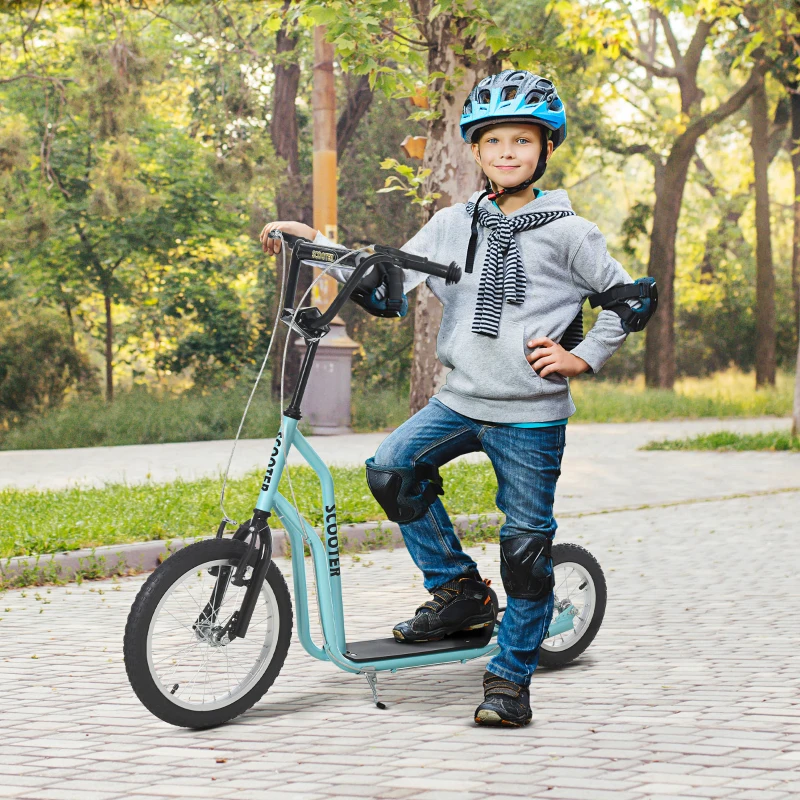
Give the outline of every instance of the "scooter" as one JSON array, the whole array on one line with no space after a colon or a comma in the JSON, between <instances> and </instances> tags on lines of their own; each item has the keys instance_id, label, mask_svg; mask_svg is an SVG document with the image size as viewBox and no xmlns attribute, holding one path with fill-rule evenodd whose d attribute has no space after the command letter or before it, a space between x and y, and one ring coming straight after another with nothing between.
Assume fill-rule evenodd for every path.
<instances>
[{"instance_id":1,"label":"scooter","mask_svg":"<svg viewBox=\"0 0 800 800\"><path fill-rule=\"evenodd\" d=\"M270 517L274 514L284 529L291 547L294 598L299 642L309 655L347 672L366 676L376 706L384 708L377 695L378 672L473 660L495 654L497 625L423 643L398 642L392 637L350 642L346 635L341 582L342 569L334 481L327 466L298 428L302 401L319 342L329 331L331 322L371 267L381 264L422 272L455 284L462 278L457 264L444 265L385 246L373 245L368 252L313 244L307 240L282 234L292 253L280 318L305 339L306 348L297 383L275 440L252 517L239 526L231 538L225 536L227 516L220 525L215 538L193 543L168 557L143 584L130 611L124 635L124 663L134 692L152 714L173 725L199 729L223 724L247 711L269 690L285 662L292 631L292 602L286 582L273 559ZM553 617L540 652L540 666L557 668L573 661L591 644L602 622L606 604L606 585L601 566L587 550L570 542L552 545L555 602ZM290 449L294 447L317 474L321 487L324 527L320 535L279 490ZM293 308L301 264L319 265L328 271L335 263L353 270L324 314L316 307ZM322 639L321 647L312 640L304 556L308 547L314 571ZM498 624L504 611L494 590L490 591Z\"/></svg>"}]
</instances>

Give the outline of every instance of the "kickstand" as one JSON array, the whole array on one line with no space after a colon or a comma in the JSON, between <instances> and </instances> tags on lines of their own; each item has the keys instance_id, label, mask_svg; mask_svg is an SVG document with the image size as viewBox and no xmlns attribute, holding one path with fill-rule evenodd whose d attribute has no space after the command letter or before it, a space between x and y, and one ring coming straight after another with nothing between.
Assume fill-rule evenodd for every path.
<instances>
[{"instance_id":1,"label":"kickstand","mask_svg":"<svg viewBox=\"0 0 800 800\"><path fill-rule=\"evenodd\" d=\"M376 706L380 709L384 710L387 708L385 704L379 701L377 690L377 673L373 670L371 671L366 671L363 673L365 676L372 692L373 700Z\"/></svg>"}]
</instances>

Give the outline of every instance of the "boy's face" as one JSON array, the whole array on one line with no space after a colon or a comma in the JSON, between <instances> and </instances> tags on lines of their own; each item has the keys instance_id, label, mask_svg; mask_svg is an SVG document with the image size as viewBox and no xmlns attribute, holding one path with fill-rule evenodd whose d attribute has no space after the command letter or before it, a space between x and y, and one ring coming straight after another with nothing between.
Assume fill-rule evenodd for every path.
<instances>
[{"instance_id":1,"label":"boy's face","mask_svg":"<svg viewBox=\"0 0 800 800\"><path fill-rule=\"evenodd\" d=\"M531 177L535 171L545 137L545 131L541 126L529 123L506 122L490 126L480 131L479 139L471 145L473 155L481 168L492 183L502 188L508 188L518 185ZM546 141L548 161L552 153L553 147L552 141Z\"/></svg>"}]
</instances>

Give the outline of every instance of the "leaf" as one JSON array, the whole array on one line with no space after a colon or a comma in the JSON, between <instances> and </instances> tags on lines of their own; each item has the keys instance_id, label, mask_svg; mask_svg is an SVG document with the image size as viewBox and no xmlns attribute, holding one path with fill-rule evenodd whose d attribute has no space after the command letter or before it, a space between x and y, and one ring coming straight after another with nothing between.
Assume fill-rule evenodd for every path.
<instances>
[{"instance_id":1,"label":"leaf","mask_svg":"<svg viewBox=\"0 0 800 800\"><path fill-rule=\"evenodd\" d=\"M317 25L328 25L339 21L340 14L336 9L329 6L316 5L312 6L306 6L306 14L313 19Z\"/></svg>"}]
</instances>

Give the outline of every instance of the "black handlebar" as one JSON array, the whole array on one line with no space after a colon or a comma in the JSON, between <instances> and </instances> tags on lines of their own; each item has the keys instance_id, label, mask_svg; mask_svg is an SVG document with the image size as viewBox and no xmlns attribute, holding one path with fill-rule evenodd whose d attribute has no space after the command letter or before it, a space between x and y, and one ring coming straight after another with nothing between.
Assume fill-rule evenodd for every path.
<instances>
[{"instance_id":1,"label":"black handlebar","mask_svg":"<svg viewBox=\"0 0 800 800\"><path fill-rule=\"evenodd\" d=\"M317 331L328 325L344 304L369 268L376 264L388 262L403 269L414 270L444 279L447 285L458 283L462 276L462 272L455 262L445 265L430 261L426 258L410 254L395 248L374 244L372 254L366 254L362 251L315 244L304 238L273 229L268 236L273 239L283 238L283 243L293 249L284 303L284 315L293 312L300 263L305 260L327 263L338 262L341 266L355 268L326 312L313 320L306 320L306 324Z\"/></svg>"}]
</instances>

